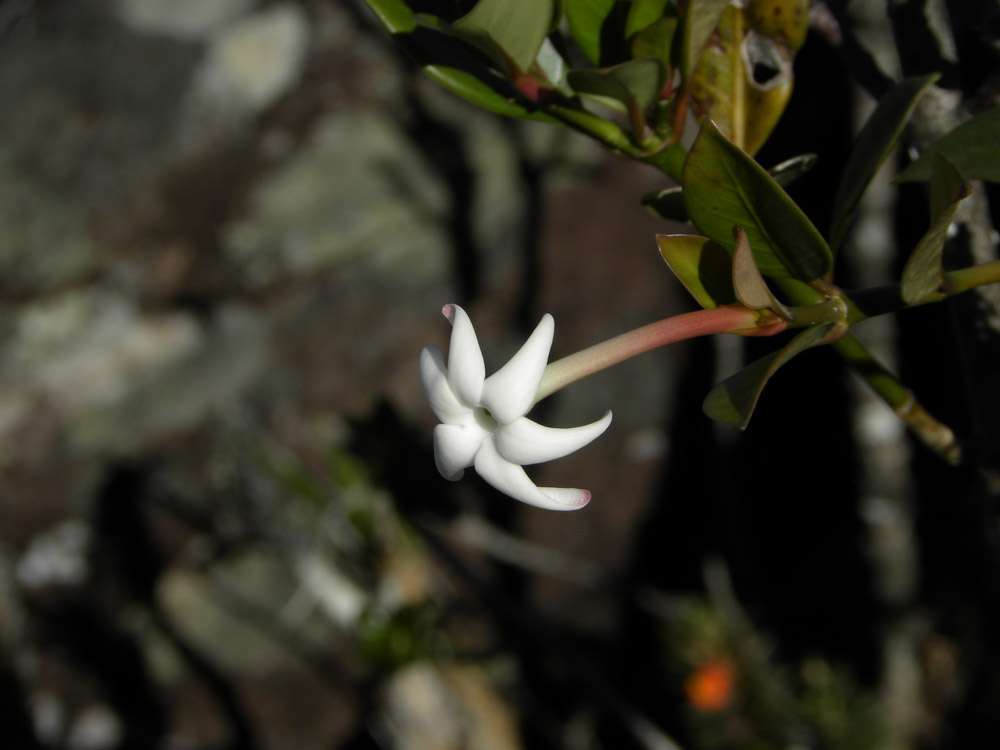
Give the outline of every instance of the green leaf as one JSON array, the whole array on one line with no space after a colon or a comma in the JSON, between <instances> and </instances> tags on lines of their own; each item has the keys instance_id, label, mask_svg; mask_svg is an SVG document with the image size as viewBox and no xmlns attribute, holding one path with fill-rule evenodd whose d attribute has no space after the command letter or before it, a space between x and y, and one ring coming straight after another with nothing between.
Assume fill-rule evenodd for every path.
<instances>
[{"instance_id":1,"label":"green leaf","mask_svg":"<svg viewBox=\"0 0 1000 750\"><path fill-rule=\"evenodd\" d=\"M733 226L743 226L762 275L778 278L795 278L807 282L825 275L832 268L832 256L829 248L815 227L772 177L748 155L729 141L710 120L705 120L683 166L682 180L685 204L689 215L700 231L732 252L735 247Z\"/></svg>"},{"instance_id":2,"label":"green leaf","mask_svg":"<svg viewBox=\"0 0 1000 750\"><path fill-rule=\"evenodd\" d=\"M776 165L767 171L771 176L780 186L784 187L788 186L804 175L814 167L818 160L817 154L804 154L788 159Z\"/></svg>"},{"instance_id":3,"label":"green leaf","mask_svg":"<svg viewBox=\"0 0 1000 750\"><path fill-rule=\"evenodd\" d=\"M969 195L971 191L971 187L954 163L942 154L936 153L933 160L933 168L930 185L930 217L932 223L936 222L950 210L953 214L956 204Z\"/></svg>"},{"instance_id":4,"label":"green leaf","mask_svg":"<svg viewBox=\"0 0 1000 750\"><path fill-rule=\"evenodd\" d=\"M737 298L744 306L755 310L768 309L786 320L791 320L792 314L773 294L768 287L757 266L749 243L742 227L737 226L735 232L736 242L732 265L732 286Z\"/></svg>"},{"instance_id":5,"label":"green leaf","mask_svg":"<svg viewBox=\"0 0 1000 750\"><path fill-rule=\"evenodd\" d=\"M968 120L943 137L929 148L905 170L895 178L894 182L925 181L931 178L933 156L938 152L948 157L967 179L978 179L1000 183L1000 107L994 107Z\"/></svg>"},{"instance_id":6,"label":"green leaf","mask_svg":"<svg viewBox=\"0 0 1000 750\"><path fill-rule=\"evenodd\" d=\"M439 65L429 65L424 67L425 72L443 86L455 94L476 105L500 115L557 124L558 120L543 112L528 108L515 101L518 94L512 87L508 89L498 84L493 88L476 74L467 70Z\"/></svg>"},{"instance_id":7,"label":"green leaf","mask_svg":"<svg viewBox=\"0 0 1000 750\"><path fill-rule=\"evenodd\" d=\"M802 351L822 342L833 327L832 322L807 328L796 336L782 349L752 363L714 387L703 401L703 412L712 418L745 430L765 385L778 369Z\"/></svg>"},{"instance_id":8,"label":"green leaf","mask_svg":"<svg viewBox=\"0 0 1000 750\"><path fill-rule=\"evenodd\" d=\"M572 36L588 59L595 65L599 65L605 57L602 53L602 37L604 28L616 7L616 0L566 0L566 15Z\"/></svg>"},{"instance_id":9,"label":"green leaf","mask_svg":"<svg viewBox=\"0 0 1000 750\"><path fill-rule=\"evenodd\" d=\"M641 162L659 170L676 182L680 182L684 162L688 153L687 149L683 143L679 142L656 148L638 157Z\"/></svg>"},{"instance_id":10,"label":"green leaf","mask_svg":"<svg viewBox=\"0 0 1000 750\"><path fill-rule=\"evenodd\" d=\"M644 112L657 100L665 82L666 73L663 63L659 60L651 58L641 58L608 68L597 70L571 70L566 78L570 86L579 93L614 99L622 103L627 109L636 105L640 112Z\"/></svg>"},{"instance_id":11,"label":"green leaf","mask_svg":"<svg viewBox=\"0 0 1000 750\"><path fill-rule=\"evenodd\" d=\"M907 78L895 85L879 102L876 108L859 133L835 195L832 212L831 243L834 249L838 248L845 235L858 203L871 180L898 140L904 127L921 95L940 75L933 75Z\"/></svg>"},{"instance_id":12,"label":"green leaf","mask_svg":"<svg viewBox=\"0 0 1000 750\"><path fill-rule=\"evenodd\" d=\"M369 6L408 55L421 65L424 71L440 84L457 95L483 108L505 116L555 123L556 119L519 101L522 97L510 83L496 75L466 43L427 23L420 23L412 11L400 0L365 0Z\"/></svg>"},{"instance_id":13,"label":"green leaf","mask_svg":"<svg viewBox=\"0 0 1000 750\"><path fill-rule=\"evenodd\" d=\"M674 186L645 194L641 200L642 204L652 212L662 218L680 222L687 222L689 217L685 206L682 187ZM789 159L774 166L768 172L780 186L786 187L805 174L814 166L819 158L814 154L804 154Z\"/></svg>"},{"instance_id":14,"label":"green leaf","mask_svg":"<svg viewBox=\"0 0 1000 750\"><path fill-rule=\"evenodd\" d=\"M570 98L573 93L567 82L568 66L550 39L546 38L543 42L536 60L538 67L542 72L547 80L561 93Z\"/></svg>"},{"instance_id":15,"label":"green leaf","mask_svg":"<svg viewBox=\"0 0 1000 750\"><path fill-rule=\"evenodd\" d=\"M908 304L917 304L926 300L938 292L945 279L941 261L948 231L959 203L970 193L970 187L956 167L943 154L935 153L931 181L931 227L919 242L904 268L900 289L901 298Z\"/></svg>"},{"instance_id":16,"label":"green leaf","mask_svg":"<svg viewBox=\"0 0 1000 750\"><path fill-rule=\"evenodd\" d=\"M661 234L656 237L661 255L671 270L702 307L708 309L737 302L732 282L732 261L724 248L707 238L694 235L669 235Z\"/></svg>"},{"instance_id":17,"label":"green leaf","mask_svg":"<svg viewBox=\"0 0 1000 750\"><path fill-rule=\"evenodd\" d=\"M452 29L474 40L484 35L497 44L513 62L521 72L528 71L534 62L544 39L549 33L557 8L556 0L532 0L526 3L519 0L480 0L467 14L455 21Z\"/></svg>"},{"instance_id":18,"label":"green leaf","mask_svg":"<svg viewBox=\"0 0 1000 750\"><path fill-rule=\"evenodd\" d=\"M668 0L632 0L626 19L624 34L626 38L630 38L664 17L665 10L668 4Z\"/></svg>"},{"instance_id":19,"label":"green leaf","mask_svg":"<svg viewBox=\"0 0 1000 750\"><path fill-rule=\"evenodd\" d=\"M679 66L686 84L691 73L697 65L702 52L712 33L716 28L731 0L690 0L682 19L682 25Z\"/></svg>"},{"instance_id":20,"label":"green leaf","mask_svg":"<svg viewBox=\"0 0 1000 750\"><path fill-rule=\"evenodd\" d=\"M684 201L684 197L682 187L674 186L645 194L641 200L643 205L661 218L681 222L688 222L688 217Z\"/></svg>"},{"instance_id":21,"label":"green leaf","mask_svg":"<svg viewBox=\"0 0 1000 750\"><path fill-rule=\"evenodd\" d=\"M416 26L415 14L403 0L365 0L366 3L386 29L393 34L407 33L413 30Z\"/></svg>"},{"instance_id":22,"label":"green leaf","mask_svg":"<svg viewBox=\"0 0 1000 750\"><path fill-rule=\"evenodd\" d=\"M636 58L645 57L652 57L660 60L668 67L672 67L673 43L678 25L678 19L670 17L662 17L637 33L630 37L632 56Z\"/></svg>"}]
</instances>

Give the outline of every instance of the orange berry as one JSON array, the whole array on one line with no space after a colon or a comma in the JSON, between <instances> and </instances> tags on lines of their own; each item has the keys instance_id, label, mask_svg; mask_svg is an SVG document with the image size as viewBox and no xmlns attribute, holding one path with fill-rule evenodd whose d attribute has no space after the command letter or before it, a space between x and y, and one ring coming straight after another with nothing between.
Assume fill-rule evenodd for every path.
<instances>
[{"instance_id":1,"label":"orange berry","mask_svg":"<svg viewBox=\"0 0 1000 750\"><path fill-rule=\"evenodd\" d=\"M688 701L695 709L707 713L718 712L728 705L733 695L735 680L734 669L728 660L717 658L705 662L696 667L688 676L684 684L685 693Z\"/></svg>"}]
</instances>

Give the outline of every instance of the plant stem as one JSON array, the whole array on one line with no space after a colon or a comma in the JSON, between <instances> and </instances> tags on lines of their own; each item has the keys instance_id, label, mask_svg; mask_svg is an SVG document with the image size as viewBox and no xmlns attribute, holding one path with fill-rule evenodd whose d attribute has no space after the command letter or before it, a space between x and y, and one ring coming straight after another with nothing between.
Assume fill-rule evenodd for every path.
<instances>
[{"instance_id":1,"label":"plant stem","mask_svg":"<svg viewBox=\"0 0 1000 750\"><path fill-rule=\"evenodd\" d=\"M683 165L688 151L682 144L665 141L662 146L638 157L642 162L656 168L676 181L680 183Z\"/></svg>"},{"instance_id":2,"label":"plant stem","mask_svg":"<svg viewBox=\"0 0 1000 750\"><path fill-rule=\"evenodd\" d=\"M900 284L893 284L856 291L851 291L847 296L853 303L848 322L852 325L865 319L891 313L899 312L910 307L942 301L947 298L980 287L1000 282L1000 260L944 273L941 291L917 303L908 304L900 297Z\"/></svg>"},{"instance_id":3,"label":"plant stem","mask_svg":"<svg viewBox=\"0 0 1000 750\"><path fill-rule=\"evenodd\" d=\"M1000 282L1000 260L984 264L973 266L955 271L945 273L946 280L950 282L949 294L955 294L971 290L978 287Z\"/></svg>"},{"instance_id":4,"label":"plant stem","mask_svg":"<svg viewBox=\"0 0 1000 750\"><path fill-rule=\"evenodd\" d=\"M844 321L846 306L841 298L833 298L823 302L790 308L792 317L788 324L788 328L800 328L822 323L833 322L838 323Z\"/></svg>"},{"instance_id":5,"label":"plant stem","mask_svg":"<svg viewBox=\"0 0 1000 750\"><path fill-rule=\"evenodd\" d=\"M918 439L953 466L960 462L961 450L951 429L932 416L917 400L913 392L875 358L853 333L849 332L831 344L835 350L910 429ZM847 324L852 325L873 316L905 309L908 305L900 298L899 285L887 286L848 295L831 285L823 292L838 297L847 305ZM946 284L950 291L928 301L937 301L955 293L1000 280L1000 264L992 263L946 274ZM806 304L813 296L816 301L822 296L819 291L796 285L783 285L784 290L799 304Z\"/></svg>"},{"instance_id":6,"label":"plant stem","mask_svg":"<svg viewBox=\"0 0 1000 750\"><path fill-rule=\"evenodd\" d=\"M666 318L620 335L549 364L545 371L535 399L536 403L566 385L650 350L683 340L710 334L743 332L764 335L778 333L786 327L784 321L774 322L771 316L736 305L729 305L710 309L700 310Z\"/></svg>"},{"instance_id":7,"label":"plant stem","mask_svg":"<svg viewBox=\"0 0 1000 750\"><path fill-rule=\"evenodd\" d=\"M570 127L597 140L606 147L630 157L638 158L638 150L624 130L616 124L584 110L574 108L555 103L547 103L542 107L545 112L558 119Z\"/></svg>"},{"instance_id":8,"label":"plant stem","mask_svg":"<svg viewBox=\"0 0 1000 750\"><path fill-rule=\"evenodd\" d=\"M855 370L910 429L918 439L952 465L957 465L961 458L961 450L951 429L932 416L917 400L913 392L902 384L897 377L883 366L852 333L848 333L831 345Z\"/></svg>"}]
</instances>

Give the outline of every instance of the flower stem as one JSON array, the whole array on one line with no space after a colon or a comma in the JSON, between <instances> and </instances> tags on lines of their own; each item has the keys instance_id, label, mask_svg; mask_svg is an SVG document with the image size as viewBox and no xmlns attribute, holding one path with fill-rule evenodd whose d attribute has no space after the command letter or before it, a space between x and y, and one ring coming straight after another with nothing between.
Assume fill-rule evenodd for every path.
<instances>
[{"instance_id":1,"label":"flower stem","mask_svg":"<svg viewBox=\"0 0 1000 750\"><path fill-rule=\"evenodd\" d=\"M756 311L735 305L695 311L667 318L625 333L549 364L544 373L535 399L536 403L556 391L582 378L643 353L662 346L703 335L723 333L752 333L763 335L778 333L786 327L784 320L775 322Z\"/></svg>"}]
</instances>

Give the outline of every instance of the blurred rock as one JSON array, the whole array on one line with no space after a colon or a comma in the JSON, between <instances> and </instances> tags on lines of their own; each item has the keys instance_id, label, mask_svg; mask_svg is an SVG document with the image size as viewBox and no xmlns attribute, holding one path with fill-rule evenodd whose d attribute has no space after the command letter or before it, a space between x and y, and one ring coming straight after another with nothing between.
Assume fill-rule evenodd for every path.
<instances>
[{"instance_id":1,"label":"blurred rock","mask_svg":"<svg viewBox=\"0 0 1000 750\"><path fill-rule=\"evenodd\" d=\"M18 562L15 572L17 583L28 589L36 589L44 587L71 587L81 585L89 574L88 548L91 538L90 528L79 519L71 519L46 532L35 537Z\"/></svg>"},{"instance_id":2,"label":"blurred rock","mask_svg":"<svg viewBox=\"0 0 1000 750\"><path fill-rule=\"evenodd\" d=\"M39 406L67 425L66 439L78 448L134 453L158 439L194 425L212 411L234 403L261 370L266 358L266 329L259 316L238 307L224 307L204 326L189 312L145 314L131 300L114 293L89 289L72 291L26 306L15 319L9 345L0 355L0 388L5 394L6 407L0 411L0 440L7 463L20 456L17 444Z\"/></svg>"},{"instance_id":3,"label":"blurred rock","mask_svg":"<svg viewBox=\"0 0 1000 750\"><path fill-rule=\"evenodd\" d=\"M209 51L196 73L191 98L189 115L202 120L216 121L216 127L228 125L261 112L290 90L302 73L309 44L309 27L304 11L297 5L284 3L239 20L213 37Z\"/></svg>"},{"instance_id":4,"label":"blurred rock","mask_svg":"<svg viewBox=\"0 0 1000 750\"><path fill-rule=\"evenodd\" d=\"M111 450L120 454L132 454L149 446L155 441L196 427L207 418L237 406L264 371L268 362L267 326L260 315L244 307L222 306L212 317L201 333L200 345L182 353L178 347L174 361L147 373L147 378L133 377L128 380L128 386L113 403L101 404L82 410L69 426L69 440L79 448L93 450ZM167 324L167 320L141 321L135 325L154 327Z\"/></svg>"},{"instance_id":5,"label":"blurred rock","mask_svg":"<svg viewBox=\"0 0 1000 750\"><path fill-rule=\"evenodd\" d=\"M182 634L218 666L233 673L260 672L281 668L287 661L289 655L267 627L255 627L252 612L265 624L286 606L294 590L295 580L282 559L260 550L256 550L216 565L212 577L191 570L175 569L162 578L158 590L158 598L168 616Z\"/></svg>"},{"instance_id":6,"label":"blurred rock","mask_svg":"<svg viewBox=\"0 0 1000 750\"><path fill-rule=\"evenodd\" d=\"M420 662L399 671L390 679L386 689L386 703L383 728L391 739L391 746L404 750L516 750L521 747L515 718L480 668L455 666L438 667L430 663Z\"/></svg>"},{"instance_id":7,"label":"blurred rock","mask_svg":"<svg viewBox=\"0 0 1000 750\"><path fill-rule=\"evenodd\" d=\"M83 708L75 718L69 728L65 746L70 750L108 750L119 747L123 733L121 722L116 714L107 706L100 703Z\"/></svg>"},{"instance_id":8,"label":"blurred rock","mask_svg":"<svg viewBox=\"0 0 1000 750\"><path fill-rule=\"evenodd\" d=\"M448 239L439 221L447 209L447 196L414 147L392 123L373 112L360 110L333 114L321 121L290 161L261 180L250 195L248 216L226 227L223 237L224 247L242 268L249 283L258 285L289 277L308 277L348 261L363 258L363 265L417 287L439 278L446 273Z\"/></svg>"},{"instance_id":9,"label":"blurred rock","mask_svg":"<svg viewBox=\"0 0 1000 750\"><path fill-rule=\"evenodd\" d=\"M199 51L191 44L136 35L107 16L103 3L94 1L36 4L32 14L7 32L0 47L0 224L4 228L0 249L0 291L22 295L53 289L83 278L101 265L100 250L91 233L91 222L98 212L118 207L138 182L152 174L171 151L172 136L181 98Z\"/></svg>"},{"instance_id":10,"label":"blurred rock","mask_svg":"<svg viewBox=\"0 0 1000 750\"><path fill-rule=\"evenodd\" d=\"M61 410L72 413L85 406L112 403L122 398L134 383L167 364L194 351L199 343L200 333L198 325L190 315L179 313L144 317L128 299L113 293L104 293L94 290L75 290L27 306L17 320L16 334L11 344L12 367L23 372L30 370L34 375L31 383L21 383Z\"/></svg>"},{"instance_id":11,"label":"blurred rock","mask_svg":"<svg viewBox=\"0 0 1000 750\"><path fill-rule=\"evenodd\" d=\"M54 746L58 743L65 730L66 718L65 706L58 696L46 691L37 691L31 698L30 707L36 735L41 742Z\"/></svg>"},{"instance_id":12,"label":"blurred rock","mask_svg":"<svg viewBox=\"0 0 1000 750\"><path fill-rule=\"evenodd\" d=\"M117 8L122 20L137 31L174 37L187 40L201 40L244 14L256 4L255 0L117 0Z\"/></svg>"}]
</instances>

